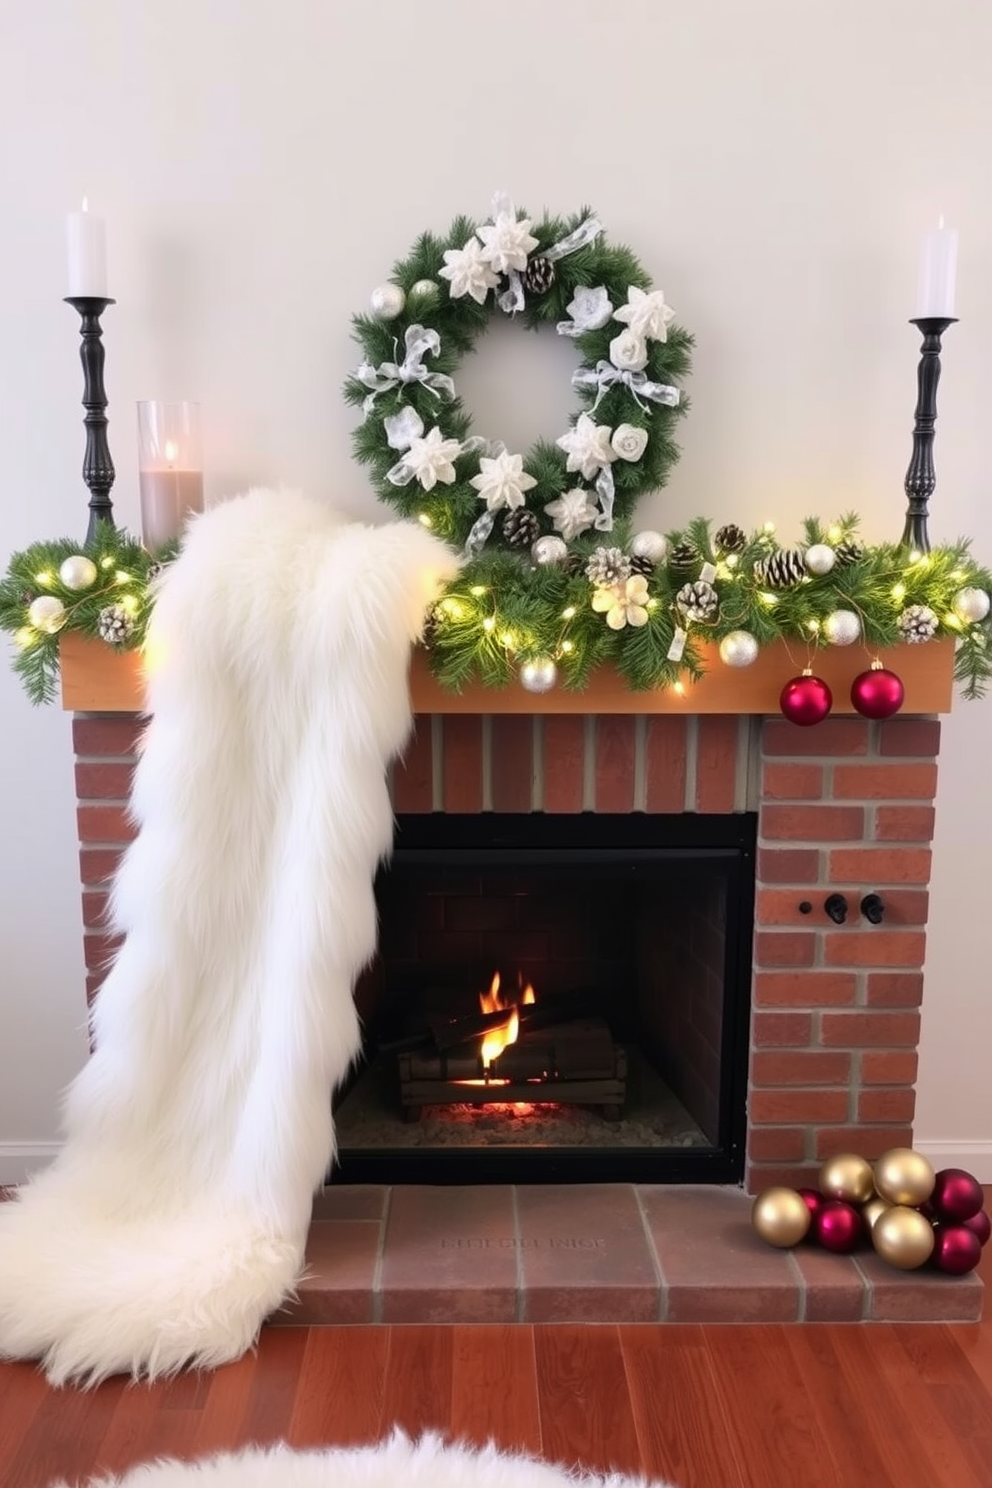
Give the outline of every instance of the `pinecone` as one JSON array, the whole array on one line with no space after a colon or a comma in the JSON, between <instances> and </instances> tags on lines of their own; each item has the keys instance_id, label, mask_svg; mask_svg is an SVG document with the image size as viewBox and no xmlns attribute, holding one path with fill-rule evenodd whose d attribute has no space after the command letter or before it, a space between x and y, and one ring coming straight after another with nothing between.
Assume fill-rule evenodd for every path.
<instances>
[{"instance_id":1,"label":"pinecone","mask_svg":"<svg viewBox=\"0 0 992 1488\"><path fill-rule=\"evenodd\" d=\"M115 604L104 607L98 614L98 631L102 640L111 645L123 645L132 637L135 627L133 618L127 609L121 604Z\"/></svg>"},{"instance_id":2,"label":"pinecone","mask_svg":"<svg viewBox=\"0 0 992 1488\"><path fill-rule=\"evenodd\" d=\"M545 293L552 287L556 278L556 270L554 262L543 256L539 255L530 259L522 275L522 281L525 289L528 293L536 295Z\"/></svg>"},{"instance_id":3,"label":"pinecone","mask_svg":"<svg viewBox=\"0 0 992 1488\"><path fill-rule=\"evenodd\" d=\"M520 507L506 512L502 524L502 533L509 545L515 547L530 547L540 534L540 523L538 517L526 507Z\"/></svg>"},{"instance_id":4,"label":"pinecone","mask_svg":"<svg viewBox=\"0 0 992 1488\"><path fill-rule=\"evenodd\" d=\"M625 582L631 573L631 559L616 547L601 547L597 548L587 562L585 572L589 580L598 587L608 587Z\"/></svg>"},{"instance_id":5,"label":"pinecone","mask_svg":"<svg viewBox=\"0 0 992 1488\"><path fill-rule=\"evenodd\" d=\"M574 552L570 552L565 559L561 566L568 576L576 576L584 572L586 560L582 554Z\"/></svg>"},{"instance_id":6,"label":"pinecone","mask_svg":"<svg viewBox=\"0 0 992 1488\"><path fill-rule=\"evenodd\" d=\"M697 577L702 567L702 555L692 542L680 542L670 549L667 558L667 567L673 577L691 581Z\"/></svg>"},{"instance_id":7,"label":"pinecone","mask_svg":"<svg viewBox=\"0 0 992 1488\"><path fill-rule=\"evenodd\" d=\"M926 605L910 605L903 610L898 619L898 624L903 640L910 644L922 644L933 638L938 628L938 619L933 610Z\"/></svg>"},{"instance_id":8,"label":"pinecone","mask_svg":"<svg viewBox=\"0 0 992 1488\"><path fill-rule=\"evenodd\" d=\"M676 603L687 620L704 623L713 621L716 617L719 607L719 597L714 587L707 582L697 581L683 586L676 595Z\"/></svg>"},{"instance_id":9,"label":"pinecone","mask_svg":"<svg viewBox=\"0 0 992 1488\"><path fill-rule=\"evenodd\" d=\"M864 550L863 545L855 541L841 541L834 547L837 567L846 567L860 561L864 556Z\"/></svg>"},{"instance_id":10,"label":"pinecone","mask_svg":"<svg viewBox=\"0 0 992 1488\"><path fill-rule=\"evenodd\" d=\"M735 524L730 523L722 526L716 531L714 539L717 550L723 554L731 554L740 552L746 544L747 539L744 530Z\"/></svg>"},{"instance_id":11,"label":"pinecone","mask_svg":"<svg viewBox=\"0 0 992 1488\"><path fill-rule=\"evenodd\" d=\"M149 584L151 583L162 574L168 565L160 561L153 561L149 566L146 575L146 579Z\"/></svg>"},{"instance_id":12,"label":"pinecone","mask_svg":"<svg viewBox=\"0 0 992 1488\"><path fill-rule=\"evenodd\" d=\"M649 578L654 572L656 566L652 560L641 555L634 554L629 557L630 566L632 574L639 574Z\"/></svg>"},{"instance_id":13,"label":"pinecone","mask_svg":"<svg viewBox=\"0 0 992 1488\"><path fill-rule=\"evenodd\" d=\"M787 588L797 584L805 574L806 570L802 551L795 549L778 549L766 558L758 561L754 566L754 577L757 582L769 588Z\"/></svg>"}]
</instances>

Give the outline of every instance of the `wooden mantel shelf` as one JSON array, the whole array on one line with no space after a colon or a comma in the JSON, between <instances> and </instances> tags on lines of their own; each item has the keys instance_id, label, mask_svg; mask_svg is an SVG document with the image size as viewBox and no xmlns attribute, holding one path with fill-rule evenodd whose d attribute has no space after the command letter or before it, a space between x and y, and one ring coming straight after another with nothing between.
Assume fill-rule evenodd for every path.
<instances>
[{"instance_id":1,"label":"wooden mantel shelf","mask_svg":"<svg viewBox=\"0 0 992 1488\"><path fill-rule=\"evenodd\" d=\"M683 695L670 690L632 693L614 671L604 669L594 675L585 691L571 692L559 687L544 695L532 695L517 685L495 691L475 684L456 695L442 690L430 674L423 651L415 651L411 671L411 692L414 712L420 714L659 714L663 713L775 715L779 710L779 696L784 682L798 670L782 645L765 649L751 668L737 671L722 665L713 647L706 660L707 674L697 685L688 685ZM61 639L62 707L73 712L136 713L144 710L144 684L140 654L118 653L101 642L70 632ZM903 646L880 652L881 660L901 676L907 689L903 713L938 714L952 710L954 643L949 639L915 647ZM835 714L852 714L849 691L852 678L868 664L863 648L825 649L815 657L815 670L833 690Z\"/></svg>"}]
</instances>

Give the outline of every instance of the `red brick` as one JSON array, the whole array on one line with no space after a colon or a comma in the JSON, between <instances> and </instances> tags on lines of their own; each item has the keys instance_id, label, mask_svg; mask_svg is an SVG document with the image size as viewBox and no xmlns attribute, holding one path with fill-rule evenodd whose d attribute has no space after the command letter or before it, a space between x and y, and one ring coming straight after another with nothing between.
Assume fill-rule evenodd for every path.
<instances>
[{"instance_id":1,"label":"red brick","mask_svg":"<svg viewBox=\"0 0 992 1488\"><path fill-rule=\"evenodd\" d=\"M653 716L647 720L645 749L646 759L646 809L653 813L682 813L685 809L687 742L688 735L687 722L685 717Z\"/></svg>"},{"instance_id":2,"label":"red brick","mask_svg":"<svg viewBox=\"0 0 992 1488\"><path fill-rule=\"evenodd\" d=\"M94 891L82 893L83 923L85 928L101 928L105 926L109 903L109 896L106 892Z\"/></svg>"},{"instance_id":3,"label":"red brick","mask_svg":"<svg viewBox=\"0 0 992 1488\"><path fill-rule=\"evenodd\" d=\"M756 1011L752 1017L752 1044L755 1049L793 1047L808 1047L812 1038L812 1015L806 1012L786 1012Z\"/></svg>"},{"instance_id":4,"label":"red brick","mask_svg":"<svg viewBox=\"0 0 992 1488\"><path fill-rule=\"evenodd\" d=\"M890 888L882 894L884 909L884 923L887 929L896 926L924 926L928 921L929 895L926 889L918 888ZM860 912L860 903L864 893L864 886L856 886L848 888L838 885L838 889L846 894L850 902L852 919L856 919Z\"/></svg>"},{"instance_id":5,"label":"red brick","mask_svg":"<svg viewBox=\"0 0 992 1488\"><path fill-rule=\"evenodd\" d=\"M871 1006L912 1009L921 1006L924 978L922 972L902 972L871 972L867 979L867 1005Z\"/></svg>"},{"instance_id":6,"label":"red brick","mask_svg":"<svg viewBox=\"0 0 992 1488\"><path fill-rule=\"evenodd\" d=\"M543 794L544 808L547 812L564 813L576 813L582 810L584 782L585 719L578 715L546 715L543 721Z\"/></svg>"},{"instance_id":7,"label":"red brick","mask_svg":"<svg viewBox=\"0 0 992 1488\"><path fill-rule=\"evenodd\" d=\"M533 718L529 715L505 715L493 715L491 722L491 774L493 811L529 814L533 803Z\"/></svg>"},{"instance_id":8,"label":"red brick","mask_svg":"<svg viewBox=\"0 0 992 1488\"><path fill-rule=\"evenodd\" d=\"M932 800L936 792L937 780L937 766L930 763L913 764L876 764L836 765L833 776L833 795L840 799L875 800L902 800L909 799Z\"/></svg>"},{"instance_id":9,"label":"red brick","mask_svg":"<svg viewBox=\"0 0 992 1488\"><path fill-rule=\"evenodd\" d=\"M396 813L430 813L433 809L433 766L432 721L430 716L420 715L415 720L413 733L401 759L395 762L393 774L393 803Z\"/></svg>"},{"instance_id":10,"label":"red brick","mask_svg":"<svg viewBox=\"0 0 992 1488\"><path fill-rule=\"evenodd\" d=\"M851 1057L849 1052L833 1051L763 1050L752 1054L751 1069L752 1084L757 1087L772 1086L830 1086L850 1083Z\"/></svg>"},{"instance_id":11,"label":"red brick","mask_svg":"<svg viewBox=\"0 0 992 1488\"><path fill-rule=\"evenodd\" d=\"M897 718L881 723L879 730L878 753L883 756L895 756L927 758L938 756L941 726L938 719Z\"/></svg>"},{"instance_id":12,"label":"red brick","mask_svg":"<svg viewBox=\"0 0 992 1488\"><path fill-rule=\"evenodd\" d=\"M84 936L85 965L89 972L104 974L112 963L117 951L122 943L122 937L89 933Z\"/></svg>"},{"instance_id":13,"label":"red brick","mask_svg":"<svg viewBox=\"0 0 992 1488\"><path fill-rule=\"evenodd\" d=\"M898 1122L911 1123L915 1113L915 1090L900 1087L867 1090L859 1092L857 1113L858 1121L869 1123L886 1122Z\"/></svg>"},{"instance_id":14,"label":"red brick","mask_svg":"<svg viewBox=\"0 0 992 1488\"><path fill-rule=\"evenodd\" d=\"M598 812L613 813L629 813L633 810L634 797L635 718L631 715L600 715L595 723L595 808Z\"/></svg>"},{"instance_id":15,"label":"red brick","mask_svg":"<svg viewBox=\"0 0 992 1488\"><path fill-rule=\"evenodd\" d=\"M751 1162L748 1166L745 1182L746 1192L750 1195L755 1195L772 1186L782 1186L794 1188L805 1186L816 1186L817 1164L813 1163L787 1165L775 1164L763 1164Z\"/></svg>"},{"instance_id":16,"label":"red brick","mask_svg":"<svg viewBox=\"0 0 992 1488\"><path fill-rule=\"evenodd\" d=\"M823 780L823 767L819 764L777 763L766 763L763 774L762 792L763 798L777 800L818 799L822 796Z\"/></svg>"},{"instance_id":17,"label":"red brick","mask_svg":"<svg viewBox=\"0 0 992 1488\"><path fill-rule=\"evenodd\" d=\"M820 1042L825 1047L857 1047L883 1050L901 1047L915 1049L919 1038L920 1017L917 1012L868 1011L864 1012L826 1012L822 1014Z\"/></svg>"},{"instance_id":18,"label":"red brick","mask_svg":"<svg viewBox=\"0 0 992 1488\"><path fill-rule=\"evenodd\" d=\"M917 967L924 963L926 937L922 930L889 930L875 929L860 931L844 928L826 934L824 946L824 963L829 966L882 966Z\"/></svg>"},{"instance_id":19,"label":"red brick","mask_svg":"<svg viewBox=\"0 0 992 1488\"><path fill-rule=\"evenodd\" d=\"M761 971L755 977L755 1004L760 1007L786 1007L799 1008L853 1005L856 997L856 979L853 972L801 971Z\"/></svg>"},{"instance_id":20,"label":"red brick","mask_svg":"<svg viewBox=\"0 0 992 1488\"><path fill-rule=\"evenodd\" d=\"M77 763L75 769L76 793L79 800L127 801L130 797L134 768L132 763L121 762Z\"/></svg>"},{"instance_id":21,"label":"red brick","mask_svg":"<svg viewBox=\"0 0 992 1488\"><path fill-rule=\"evenodd\" d=\"M748 1156L752 1161L793 1162L802 1160L805 1155L806 1132L804 1128L784 1127L752 1127L749 1133L747 1148Z\"/></svg>"},{"instance_id":22,"label":"red brick","mask_svg":"<svg viewBox=\"0 0 992 1488\"><path fill-rule=\"evenodd\" d=\"M918 1071L918 1053L914 1050L899 1049L895 1050L865 1050L861 1055L861 1081L863 1085L915 1085Z\"/></svg>"},{"instance_id":23,"label":"red brick","mask_svg":"<svg viewBox=\"0 0 992 1488\"><path fill-rule=\"evenodd\" d=\"M148 720L139 715L118 715L74 716L72 728L73 745L76 756L114 757L132 756L136 753L138 741Z\"/></svg>"},{"instance_id":24,"label":"red brick","mask_svg":"<svg viewBox=\"0 0 992 1488\"><path fill-rule=\"evenodd\" d=\"M115 875L122 856L122 851L118 849L96 849L84 847L80 852L80 878L83 885L96 887L104 884Z\"/></svg>"},{"instance_id":25,"label":"red brick","mask_svg":"<svg viewBox=\"0 0 992 1488\"><path fill-rule=\"evenodd\" d=\"M808 890L792 888L787 889L759 887L756 897L756 922L765 925L784 925L803 928L808 931L813 927L822 928L832 923L823 910L823 893L814 895ZM801 903L813 904L811 911L805 914L798 908Z\"/></svg>"},{"instance_id":26,"label":"red brick","mask_svg":"<svg viewBox=\"0 0 992 1488\"><path fill-rule=\"evenodd\" d=\"M759 883L790 883L800 885L815 884L819 878L819 853L814 849L802 849L771 847L764 847L758 849L756 878Z\"/></svg>"},{"instance_id":27,"label":"red brick","mask_svg":"<svg viewBox=\"0 0 992 1488\"><path fill-rule=\"evenodd\" d=\"M126 808L118 806L90 806L85 805L77 807L77 824L80 843L126 844L136 836L136 827L127 815Z\"/></svg>"},{"instance_id":28,"label":"red brick","mask_svg":"<svg viewBox=\"0 0 992 1488\"><path fill-rule=\"evenodd\" d=\"M837 848L830 852L829 881L834 882L854 882L877 888L891 884L908 884L927 885L930 879L931 855L929 849L913 847L898 847L876 848Z\"/></svg>"},{"instance_id":29,"label":"red brick","mask_svg":"<svg viewBox=\"0 0 992 1488\"><path fill-rule=\"evenodd\" d=\"M717 715L702 715L697 718L695 810L702 813L731 813L735 806L738 721L737 716Z\"/></svg>"},{"instance_id":30,"label":"red brick","mask_svg":"<svg viewBox=\"0 0 992 1488\"><path fill-rule=\"evenodd\" d=\"M777 1124L793 1122L824 1123L847 1121L849 1113L849 1094L847 1090L807 1089L759 1090L752 1091L749 1097L748 1108L751 1121L756 1124Z\"/></svg>"},{"instance_id":31,"label":"red brick","mask_svg":"<svg viewBox=\"0 0 992 1488\"><path fill-rule=\"evenodd\" d=\"M935 824L935 810L932 806L928 807L899 805L895 806L883 805L876 808L874 836L876 841L904 841L928 843L933 839Z\"/></svg>"},{"instance_id":32,"label":"red brick","mask_svg":"<svg viewBox=\"0 0 992 1488\"><path fill-rule=\"evenodd\" d=\"M766 839L802 840L815 842L830 841L861 840L864 834L864 812L862 808L852 806L767 804L762 807L759 818L759 835Z\"/></svg>"},{"instance_id":33,"label":"red brick","mask_svg":"<svg viewBox=\"0 0 992 1488\"><path fill-rule=\"evenodd\" d=\"M476 813L482 811L483 795L482 768L482 715L445 715L443 719L443 795L444 811L452 813Z\"/></svg>"},{"instance_id":34,"label":"red brick","mask_svg":"<svg viewBox=\"0 0 992 1488\"><path fill-rule=\"evenodd\" d=\"M869 726L865 720L833 718L813 728L800 728L785 720L770 719L765 722L762 741L762 753L767 756L839 758L867 755L869 742Z\"/></svg>"},{"instance_id":35,"label":"red brick","mask_svg":"<svg viewBox=\"0 0 992 1488\"><path fill-rule=\"evenodd\" d=\"M790 967L812 966L816 945L815 937L807 933L780 931L760 931L755 938L755 965L762 967Z\"/></svg>"},{"instance_id":36,"label":"red brick","mask_svg":"<svg viewBox=\"0 0 992 1488\"><path fill-rule=\"evenodd\" d=\"M814 1147L817 1158L821 1159L852 1151L872 1161L893 1147L912 1146L912 1127L905 1124L888 1126L858 1126L850 1125L827 1127L815 1133Z\"/></svg>"}]
</instances>

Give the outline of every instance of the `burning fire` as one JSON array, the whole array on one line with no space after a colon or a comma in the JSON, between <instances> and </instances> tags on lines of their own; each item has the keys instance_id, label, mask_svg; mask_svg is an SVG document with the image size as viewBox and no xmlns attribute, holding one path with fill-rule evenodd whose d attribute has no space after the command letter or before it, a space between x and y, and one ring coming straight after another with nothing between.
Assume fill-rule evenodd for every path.
<instances>
[{"instance_id":1,"label":"burning fire","mask_svg":"<svg viewBox=\"0 0 992 1488\"><path fill-rule=\"evenodd\" d=\"M508 1046L516 1042L519 1034L519 1020L518 1005L535 1004L536 998L532 984L528 982L515 996L507 996L501 992L501 974L496 970L488 991L480 993L480 1009L485 1014L508 1010L509 1016L505 1022L492 1028L483 1036L481 1047L483 1066L487 1071Z\"/></svg>"}]
</instances>

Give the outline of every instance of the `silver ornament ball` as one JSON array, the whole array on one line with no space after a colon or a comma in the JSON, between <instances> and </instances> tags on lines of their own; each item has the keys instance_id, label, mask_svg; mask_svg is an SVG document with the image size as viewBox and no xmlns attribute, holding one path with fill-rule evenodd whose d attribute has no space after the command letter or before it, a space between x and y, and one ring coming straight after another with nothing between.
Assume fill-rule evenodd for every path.
<instances>
[{"instance_id":1,"label":"silver ornament ball","mask_svg":"<svg viewBox=\"0 0 992 1488\"><path fill-rule=\"evenodd\" d=\"M816 576L823 576L830 572L835 566L837 559L834 548L824 543L817 543L807 548L804 555L805 565L808 572Z\"/></svg>"},{"instance_id":2,"label":"silver ornament ball","mask_svg":"<svg viewBox=\"0 0 992 1488\"><path fill-rule=\"evenodd\" d=\"M630 552L633 556L646 559L651 562L657 564L663 561L668 551L668 543L663 534L653 530L643 530L634 535L630 544Z\"/></svg>"},{"instance_id":3,"label":"silver ornament ball","mask_svg":"<svg viewBox=\"0 0 992 1488\"><path fill-rule=\"evenodd\" d=\"M729 633L719 643L719 655L725 665L735 668L744 668L753 664L759 653L759 645L753 634L744 630L737 630Z\"/></svg>"},{"instance_id":4,"label":"silver ornament ball","mask_svg":"<svg viewBox=\"0 0 992 1488\"><path fill-rule=\"evenodd\" d=\"M954 597L952 604L955 615L961 620L967 623L979 623L988 616L992 602L988 593L980 588L968 587L959 591Z\"/></svg>"},{"instance_id":5,"label":"silver ornament ball","mask_svg":"<svg viewBox=\"0 0 992 1488\"><path fill-rule=\"evenodd\" d=\"M857 641L861 634L861 619L854 611L839 609L832 612L824 619L822 628L824 636L831 645L840 646L847 646Z\"/></svg>"},{"instance_id":6,"label":"silver ornament ball","mask_svg":"<svg viewBox=\"0 0 992 1488\"><path fill-rule=\"evenodd\" d=\"M49 634L55 634L65 622L65 608L61 600L51 595L42 595L33 600L28 609L28 617L30 624L39 630Z\"/></svg>"},{"instance_id":7,"label":"silver ornament ball","mask_svg":"<svg viewBox=\"0 0 992 1488\"><path fill-rule=\"evenodd\" d=\"M538 657L522 663L519 672L520 681L523 688L531 693L540 694L550 691L557 682L557 668L554 661L549 657Z\"/></svg>"},{"instance_id":8,"label":"silver ornament ball","mask_svg":"<svg viewBox=\"0 0 992 1488\"><path fill-rule=\"evenodd\" d=\"M437 300L439 296L439 287L435 280L429 279L422 279L415 282L412 286L409 293L409 303L419 308L428 306Z\"/></svg>"},{"instance_id":9,"label":"silver ornament ball","mask_svg":"<svg viewBox=\"0 0 992 1488\"><path fill-rule=\"evenodd\" d=\"M83 555L75 555L67 558L62 562L59 571L60 580L65 587L73 591L80 591L91 587L98 577L97 565L89 558Z\"/></svg>"},{"instance_id":10,"label":"silver ornament ball","mask_svg":"<svg viewBox=\"0 0 992 1488\"><path fill-rule=\"evenodd\" d=\"M540 566L556 565L562 563L567 556L567 545L562 538L552 535L545 535L534 542L531 549L531 554L535 563Z\"/></svg>"},{"instance_id":11,"label":"silver ornament ball","mask_svg":"<svg viewBox=\"0 0 992 1488\"><path fill-rule=\"evenodd\" d=\"M370 303L373 314L380 320L394 320L404 311L406 300L404 292L401 287L393 283L385 283L376 287L372 292L370 299Z\"/></svg>"}]
</instances>

